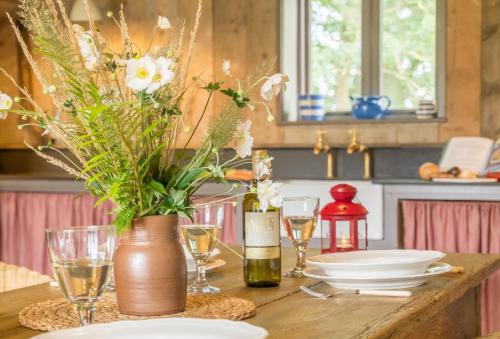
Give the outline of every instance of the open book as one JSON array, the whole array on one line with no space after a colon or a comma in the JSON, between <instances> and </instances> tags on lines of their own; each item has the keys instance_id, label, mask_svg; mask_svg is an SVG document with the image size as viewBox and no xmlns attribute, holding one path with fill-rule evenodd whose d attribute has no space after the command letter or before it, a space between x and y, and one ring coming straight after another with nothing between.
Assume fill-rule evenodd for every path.
<instances>
[{"instance_id":1,"label":"open book","mask_svg":"<svg viewBox=\"0 0 500 339\"><path fill-rule=\"evenodd\" d=\"M481 176L494 172L500 172L500 139L495 142L491 139L480 137L454 137L448 142L442 154L439 166L441 171L447 171L451 168L456 166L462 170L468 170L473 171Z\"/></svg>"}]
</instances>

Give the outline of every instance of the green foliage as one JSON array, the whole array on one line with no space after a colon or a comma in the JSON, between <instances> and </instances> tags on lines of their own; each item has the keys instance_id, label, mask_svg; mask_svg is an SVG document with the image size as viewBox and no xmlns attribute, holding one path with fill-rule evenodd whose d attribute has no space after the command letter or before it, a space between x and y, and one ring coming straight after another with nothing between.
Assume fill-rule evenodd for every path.
<instances>
[{"instance_id":1,"label":"green foliage","mask_svg":"<svg viewBox=\"0 0 500 339\"><path fill-rule=\"evenodd\" d=\"M245 97L243 92L239 91L236 91L230 88L228 88L220 91L222 93L232 98L232 99L240 109L246 106L246 104L250 101L249 98Z\"/></svg>"},{"instance_id":2,"label":"green foliage","mask_svg":"<svg viewBox=\"0 0 500 339\"><path fill-rule=\"evenodd\" d=\"M177 214L188 218L195 210L190 197L208 180L223 181L225 170L242 159L235 157L221 165L218 152L232 141L238 125L244 117L243 111L250 101L249 94L260 82L242 85L238 79L238 89L228 88L222 89L222 81L211 82L200 88L197 84L185 84L192 46L188 46L187 55L177 44L181 39L176 39L156 51L155 58L168 58L172 64L169 69L174 75L169 81L150 93L146 90L136 91L127 86L126 69L123 60L143 56L152 52L141 53L129 39L128 30L124 18L117 22L121 32L123 48L119 53L106 48L100 32L90 20L89 31L77 27L75 34L72 24L65 20L63 3L44 0L20 0L20 18L29 31L37 52L50 66L47 78L27 51L28 60L45 89L52 99L58 113L53 117L38 107L31 98L24 98L32 104L38 112L22 108L16 111L25 116L34 118L39 126L51 130L74 155L79 160L68 165L58 160L54 163L86 180L86 188L99 198L96 206L109 199L116 205L114 222L119 233L128 228L134 218L151 215ZM221 93L226 100L223 110L208 122L208 131L201 144L193 153L181 152L176 153L177 140L185 119L181 107L184 96L190 88L207 91L208 97L190 140L203 118L212 97ZM87 48L86 53L94 52L95 63L90 68L84 59L82 44ZM256 79L263 79L263 74L255 74ZM192 43L196 27L191 35ZM82 33L85 38L78 40Z\"/></svg>"}]
</instances>

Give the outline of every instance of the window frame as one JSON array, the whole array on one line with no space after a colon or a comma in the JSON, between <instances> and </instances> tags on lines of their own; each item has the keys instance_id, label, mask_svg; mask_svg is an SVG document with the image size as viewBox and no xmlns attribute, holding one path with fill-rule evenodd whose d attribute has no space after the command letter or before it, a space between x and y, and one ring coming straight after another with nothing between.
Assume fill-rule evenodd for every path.
<instances>
[{"instance_id":1,"label":"window frame","mask_svg":"<svg viewBox=\"0 0 500 339\"><path fill-rule=\"evenodd\" d=\"M298 119L298 108L297 95L304 93L310 93L310 82L309 62L311 58L310 39L310 6L311 0L281 0L280 46L281 62L282 68L285 63L283 59L284 54L291 52L290 55L295 55L294 60L285 62L290 69L290 63L295 64L292 70L288 72L291 77L296 77L297 81L292 86L293 96L287 96L290 101L292 97L295 104L289 105L289 110L294 108L295 112L287 112L283 101L280 123L311 123L365 122L351 117L351 111L329 111L325 113L337 118L314 122L306 122ZM381 0L362 0L361 65L361 95L364 96L375 93L380 95L381 79L381 15ZM446 121L445 103L446 97L445 89L446 73L446 0L436 0L436 61L435 82L436 86L435 99L437 106L436 118L419 120L414 114L416 109L405 109L391 110L391 114L395 118L376 120L369 120L369 122L387 122ZM297 15L295 22L296 27L295 37L284 33L283 23L287 14L284 9L296 6L288 15L292 13ZM285 49L290 47L284 39L297 38L296 53ZM295 120L285 120L283 116L287 113Z\"/></svg>"}]
</instances>

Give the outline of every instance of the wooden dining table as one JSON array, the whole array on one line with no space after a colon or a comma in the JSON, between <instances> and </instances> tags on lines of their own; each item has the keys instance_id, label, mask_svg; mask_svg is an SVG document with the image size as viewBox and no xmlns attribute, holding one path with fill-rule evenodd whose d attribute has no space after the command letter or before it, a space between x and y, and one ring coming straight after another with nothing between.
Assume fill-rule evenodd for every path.
<instances>
[{"instance_id":1,"label":"wooden dining table","mask_svg":"<svg viewBox=\"0 0 500 339\"><path fill-rule=\"evenodd\" d=\"M441 261L464 268L464 273L449 273L436 277L422 286L410 289L414 294L410 297L389 297L360 295L345 291L337 291L333 297L326 299L314 298L300 291L300 286L304 285L320 292L329 293L334 292L333 288L317 280L309 278L283 278L280 287L259 289L244 287L241 258L227 250L221 249L220 258L226 261L225 265L212 271L208 276L211 284L221 288L221 294L235 296L253 301L257 307L256 315L244 321L265 328L269 333L269 338L462 338L472 338L480 334L480 283L496 270L500 268L500 255L492 254L464 254L450 253ZM28 305L61 296L60 290L47 283L6 292L0 294L0 338L28 338L41 332L22 327L18 319L18 312ZM282 249L282 270L291 268L295 260L293 249ZM318 250L309 250L309 254L318 253Z\"/></svg>"}]
</instances>

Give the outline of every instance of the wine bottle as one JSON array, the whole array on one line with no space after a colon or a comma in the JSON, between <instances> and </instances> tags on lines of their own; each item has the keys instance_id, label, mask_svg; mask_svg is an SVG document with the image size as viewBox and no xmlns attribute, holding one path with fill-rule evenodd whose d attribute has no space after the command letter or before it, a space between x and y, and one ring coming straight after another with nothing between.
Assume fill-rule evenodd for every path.
<instances>
[{"instance_id":1,"label":"wine bottle","mask_svg":"<svg viewBox=\"0 0 500 339\"><path fill-rule=\"evenodd\" d=\"M252 184L253 188L246 193L243 200L244 250L244 280L247 286L252 287L268 287L279 286L281 279L281 252L280 229L280 212L279 208L269 205L265 211L263 211L257 195L255 191L259 183L269 179L271 172L271 163L266 150L257 150L252 152L253 179Z\"/></svg>"}]
</instances>

